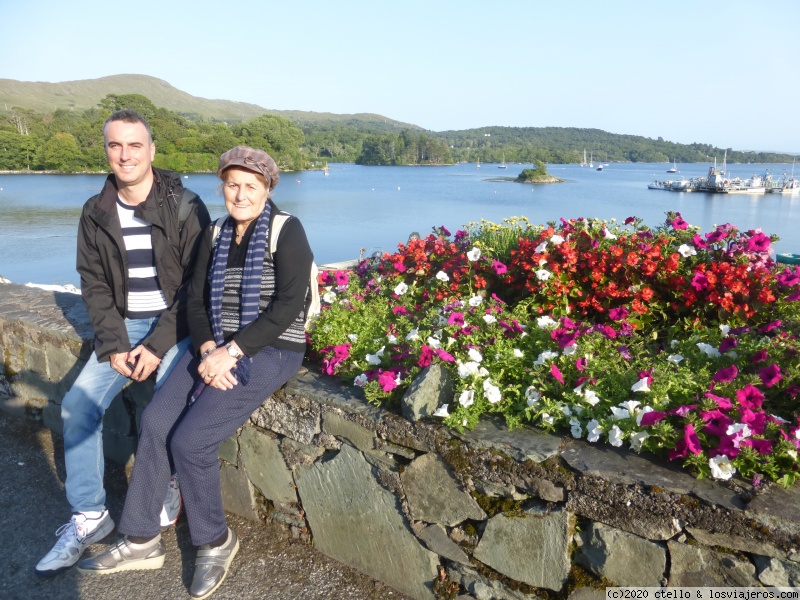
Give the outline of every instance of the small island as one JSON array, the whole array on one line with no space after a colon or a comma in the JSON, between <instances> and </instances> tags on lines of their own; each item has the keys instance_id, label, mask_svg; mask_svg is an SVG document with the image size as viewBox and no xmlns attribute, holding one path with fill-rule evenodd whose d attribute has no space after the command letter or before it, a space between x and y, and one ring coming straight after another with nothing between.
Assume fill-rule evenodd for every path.
<instances>
[{"instance_id":1,"label":"small island","mask_svg":"<svg viewBox=\"0 0 800 600\"><path fill-rule=\"evenodd\" d=\"M565 181L549 174L548 174L544 163L539 160L535 160L533 169L524 169L518 176L515 181L522 183L532 183L536 184L549 183L560 183Z\"/></svg>"}]
</instances>

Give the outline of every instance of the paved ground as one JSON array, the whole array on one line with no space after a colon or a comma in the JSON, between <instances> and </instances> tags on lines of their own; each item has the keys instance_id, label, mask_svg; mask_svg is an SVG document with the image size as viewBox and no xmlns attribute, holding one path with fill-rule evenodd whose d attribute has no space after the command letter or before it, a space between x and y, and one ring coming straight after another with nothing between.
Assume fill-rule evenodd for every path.
<instances>
[{"instance_id":1,"label":"paved ground","mask_svg":"<svg viewBox=\"0 0 800 600\"><path fill-rule=\"evenodd\" d=\"M0 597L4 600L107 600L145 600L190 598L188 591L195 555L184 517L164 535L168 553L164 567L160 570L123 573L100 576L81 575L73 569L52 578L40 578L35 575L34 566L56 541L54 531L69 518L69 510L63 490L64 472L61 438L35 423L0 412L0 526L2 530L2 569L0 573ZM229 523L239 534L241 547L226 580L214 596L214 600L235 599L254 599L287 600L303 599L404 600L406 596L327 557L305 544L289 539L279 528L254 524L229 515ZM108 463L106 476L109 508L115 520L120 516L127 481L121 467ZM88 549L93 555L118 538L115 531L102 543Z\"/></svg>"}]
</instances>

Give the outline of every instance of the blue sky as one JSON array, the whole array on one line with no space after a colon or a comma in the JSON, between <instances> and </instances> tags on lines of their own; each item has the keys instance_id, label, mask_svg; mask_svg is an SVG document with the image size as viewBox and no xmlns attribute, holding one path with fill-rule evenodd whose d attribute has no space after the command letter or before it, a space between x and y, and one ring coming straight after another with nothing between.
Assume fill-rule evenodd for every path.
<instances>
[{"instance_id":1,"label":"blue sky","mask_svg":"<svg viewBox=\"0 0 800 600\"><path fill-rule=\"evenodd\" d=\"M122 5L92 0L28 0L0 6L0 78L55 82L88 79L128 72L155 76L194 96L248 102L272 109L343 113L372 112L437 131L494 125L584 127L686 143L699 142L743 150L773 150L800 153L800 121L797 108L800 97L800 3L796 0L731 1L689 0L507 0L407 0L401 3L359 0L284 2L252 0L246 3L173 0L143 0Z\"/></svg>"}]
</instances>

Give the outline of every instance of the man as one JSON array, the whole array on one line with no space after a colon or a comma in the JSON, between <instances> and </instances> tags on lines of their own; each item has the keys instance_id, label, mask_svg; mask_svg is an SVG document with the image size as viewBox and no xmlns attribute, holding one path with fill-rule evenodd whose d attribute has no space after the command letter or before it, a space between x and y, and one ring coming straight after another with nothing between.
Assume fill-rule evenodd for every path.
<instances>
[{"instance_id":1,"label":"man","mask_svg":"<svg viewBox=\"0 0 800 600\"><path fill-rule=\"evenodd\" d=\"M59 541L35 568L39 575L53 575L75 564L87 546L104 538L115 528L105 504L102 422L106 408L129 380L142 382L156 371L156 390L190 343L185 315L186 286L191 277L199 235L210 223L209 213L200 198L183 188L179 175L151 167L156 152L148 123L136 111L124 110L112 114L103 125L104 145L111 172L101 192L85 203L80 220L77 247L77 269L81 277L81 291L95 333L94 351L61 404L67 477L65 486L72 513L71 520L56 531ZM176 521L180 506L179 490L173 478L168 494L162 524L168 526Z\"/></svg>"}]
</instances>

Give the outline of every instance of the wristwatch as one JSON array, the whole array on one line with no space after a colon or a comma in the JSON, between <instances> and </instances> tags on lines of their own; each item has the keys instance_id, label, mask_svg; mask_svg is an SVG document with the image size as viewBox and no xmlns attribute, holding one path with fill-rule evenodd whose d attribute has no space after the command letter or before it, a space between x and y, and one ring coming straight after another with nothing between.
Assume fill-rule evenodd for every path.
<instances>
[{"instance_id":1,"label":"wristwatch","mask_svg":"<svg viewBox=\"0 0 800 600\"><path fill-rule=\"evenodd\" d=\"M225 346L229 355L230 356L238 360L244 356L244 353L240 349L229 342Z\"/></svg>"}]
</instances>

